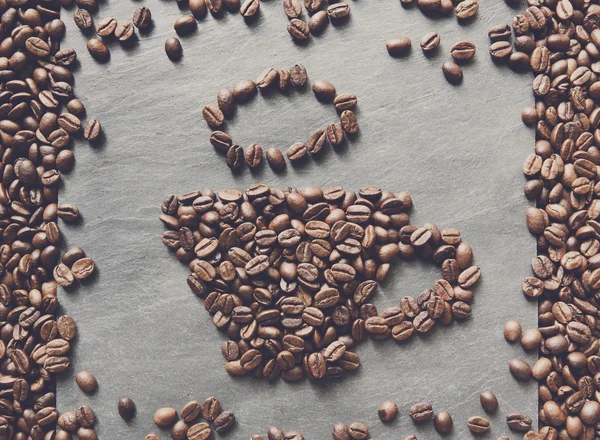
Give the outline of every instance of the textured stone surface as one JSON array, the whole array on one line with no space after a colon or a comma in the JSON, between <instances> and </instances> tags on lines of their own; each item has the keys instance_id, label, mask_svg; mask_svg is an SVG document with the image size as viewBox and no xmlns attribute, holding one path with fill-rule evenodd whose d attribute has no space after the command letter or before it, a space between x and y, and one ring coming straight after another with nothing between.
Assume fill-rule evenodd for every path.
<instances>
[{"instance_id":1,"label":"textured stone surface","mask_svg":"<svg viewBox=\"0 0 600 440\"><path fill-rule=\"evenodd\" d=\"M100 438L140 439L153 430L152 411L162 406L181 407L187 400L218 396L225 408L233 410L240 422L228 438L246 439L274 424L303 431L308 440L330 438L331 425L338 421L364 421L377 439L403 438L413 432L421 438L437 437L431 424L415 428L406 413L411 404L424 398L433 402L435 410L448 409L455 419L454 439L469 438L465 420L472 415L484 415L478 400L479 392L492 389L499 397L500 411L491 418L493 439L508 431L503 417L514 410L536 416L536 385L518 385L511 377L506 363L522 350L503 341L502 326L510 318L520 319L525 329L536 324L535 304L526 301L519 289L535 250L523 220L527 202L522 194L521 162L533 147L533 134L520 124L520 108L530 103L530 78L493 65L487 52L487 31L492 25L509 22L514 12L501 1L483 0L476 22L460 26L454 17L436 20L424 17L417 9L403 9L397 0L350 0L352 15L346 26L331 27L304 47L293 44L285 29L287 21L278 0L264 1L259 20L248 26L238 14L226 14L220 21L208 16L193 35L183 39L184 59L175 65L164 56L164 39L175 34L171 25L181 13L174 1L148 0L156 27L126 50L111 42L112 61L105 65L96 64L85 51L85 38L67 17L69 28L65 46L76 47L81 59L76 91L88 107L88 113L102 122L107 137L104 144L93 148L84 143L76 145L77 167L66 180L61 200L79 205L85 222L66 228L68 244L82 246L97 262L99 276L74 293L62 293L63 308L75 317L80 330L71 370L59 381L58 402L63 411L89 401L98 415ZM340 184L352 189L372 184L414 195L413 223L434 222L459 228L474 250L483 272L471 319L406 344L367 342L357 348L363 365L359 372L340 382L286 384L228 377L219 348L223 339L185 283L187 271L161 244L162 226L157 218L163 196L206 187L242 189L258 180L274 186L315 184L326 187ZM267 169L234 177L207 141L210 131L201 118L201 107L216 100L217 91L244 78L255 78L266 66L288 67L297 62L306 65L310 79L329 79L339 90L358 94L361 135L338 153L328 150L320 160L277 176ZM334 108L317 103L309 89L283 97L276 93L240 108L228 129L236 142L245 147L253 142L285 148L336 119ZM404 294L416 295L430 286L439 275L438 269L420 264L398 263L374 302L382 309L397 304ZM441 68L453 43L465 37L476 42L479 50L473 62L465 66L464 85L455 88L444 81ZM139 1L105 1L96 20L106 16L129 20ZM387 56L385 40L405 34L413 40L412 54L399 60ZM100 382L97 394L88 398L75 386L74 374L81 369L91 370ZM436 56L425 58L417 45L422 35L434 29L442 34L442 44ZM400 406L400 418L390 426L380 424L376 409L383 400L393 400ZM137 402L138 417L128 425L117 414L117 400L126 394Z\"/></svg>"}]
</instances>

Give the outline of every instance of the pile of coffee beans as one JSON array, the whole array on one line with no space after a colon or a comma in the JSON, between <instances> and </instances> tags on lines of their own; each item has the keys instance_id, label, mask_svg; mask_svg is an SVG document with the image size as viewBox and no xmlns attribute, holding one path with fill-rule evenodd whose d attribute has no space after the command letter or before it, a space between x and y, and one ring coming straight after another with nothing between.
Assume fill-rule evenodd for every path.
<instances>
[{"instance_id":1,"label":"pile of coffee beans","mask_svg":"<svg viewBox=\"0 0 600 440\"><path fill-rule=\"evenodd\" d=\"M450 228L441 231L433 224L425 224L421 227L410 225L408 213L412 206L411 195L366 186L356 193L338 186L323 190L316 187L289 188L284 190L257 183L245 191L225 190L216 193L209 189L165 198L160 219L168 229L163 235L163 242L191 271L187 282L194 293L205 300L205 309L213 315L213 324L231 338L222 347L226 370L233 375L251 375L273 379L280 376L287 381L295 381L307 376L314 379L340 375L359 366L359 356L351 350L369 334L377 339L393 338L398 341L408 339L415 333L429 332L436 323L447 325L471 315L472 288L480 276L480 268L471 265L472 251L456 229ZM405 296L398 305L379 313L372 301L380 281L385 279L397 257L408 259L418 257L441 266L442 278L416 298Z\"/></svg>"},{"instance_id":2,"label":"pile of coffee beans","mask_svg":"<svg viewBox=\"0 0 600 440\"><path fill-rule=\"evenodd\" d=\"M80 440L97 440L97 435L94 429L96 418L94 411L87 405L82 405L75 411L69 412L65 412L58 416L55 408L51 407L54 419L52 425L57 423L59 428L56 432L50 431L52 434L38 436L32 432L28 438L34 439L35 438L44 439L51 438L55 440L70 440L74 435ZM49 410L47 416L49 419ZM25 423L27 423L25 418Z\"/></svg>"},{"instance_id":3,"label":"pile of coffee beans","mask_svg":"<svg viewBox=\"0 0 600 440\"><path fill-rule=\"evenodd\" d=\"M539 359L533 367L521 359L514 359L508 364L511 372L518 381L539 380L539 433L531 432L529 438L570 438L593 439L600 435L600 363L599 344L600 268L600 206L598 181L600 109L597 104L600 93L598 78L600 71L600 7L597 3L584 0L546 0L529 3L529 7L513 19L511 28L507 23L490 29L490 55L497 60L506 60L510 67L530 69L534 76L532 88L536 105L523 110L523 122L536 128L535 151L525 161L523 169L527 181L524 188L526 196L538 206L527 209L526 220L529 230L537 239L538 255L532 261L532 276L523 281L522 290L527 297L538 301L538 329L530 329L521 335L521 325L511 320L504 329L508 341L520 341L525 350L539 350Z\"/></svg>"},{"instance_id":4,"label":"pile of coffee beans","mask_svg":"<svg viewBox=\"0 0 600 440\"><path fill-rule=\"evenodd\" d=\"M84 0L79 0L73 18L76 25L82 32L89 34L95 32L98 38L90 38L87 44L87 48L91 56L96 60L100 62L107 62L110 58L110 51L105 42L115 40L125 45L135 39L135 28L142 30L147 29L151 24L152 19L150 10L146 7L137 8L133 14L133 21L126 20L118 21L115 18L109 17L102 18L95 26L92 15L98 10L98 4L96 1Z\"/></svg>"},{"instance_id":5,"label":"pile of coffee beans","mask_svg":"<svg viewBox=\"0 0 600 440\"><path fill-rule=\"evenodd\" d=\"M74 96L72 68L78 58L74 49L60 47L66 26L60 18L62 1L30 0L26 2L0 2L3 42L0 52L0 150L1 154L0 209L0 324L2 330L0 340L2 393L0 400L0 428L2 437L14 439L71 438L69 432L78 432L79 439L95 439L93 411L85 406L60 418L55 407L55 374L70 368L69 351L77 330L74 320L68 315L59 316L57 286L70 286L89 277L95 270L95 263L80 248L70 248L61 254L62 237L60 222L77 222L80 215L76 206L57 202L62 173L67 173L74 167L73 139L80 136L92 141L100 136L100 124L92 119L82 131L81 119L85 114L84 105ZM62 430L54 434L57 422Z\"/></svg>"},{"instance_id":6,"label":"pile of coffee beans","mask_svg":"<svg viewBox=\"0 0 600 440\"><path fill-rule=\"evenodd\" d=\"M195 440L213 438L213 431L219 434L224 434L231 430L236 423L234 414L230 411L223 411L219 400L213 397L209 397L202 404L194 399L183 406L179 412L174 408L166 407L159 409L154 413L153 420L156 426L162 429L170 429L170 437L174 440ZM159 436L153 433L146 436L144 440L160 440Z\"/></svg>"},{"instance_id":7,"label":"pile of coffee beans","mask_svg":"<svg viewBox=\"0 0 600 440\"><path fill-rule=\"evenodd\" d=\"M291 85L302 90L308 83L308 75L304 66L297 64L288 69L266 68L256 80L242 80L230 90L224 89L218 92L216 106L212 104L206 105L202 111L204 119L213 130L209 139L216 151L224 155L228 167L234 171L242 168L245 163L251 170L260 167L263 162L263 147L258 144L252 144L245 151L241 146L234 144L230 136L222 130L227 120L233 117L236 105L245 103L254 98L258 90L263 91L275 89L285 92ZM347 137L351 138L357 134L359 129L358 123L354 110L357 104L357 97L350 93L338 94L332 83L318 79L311 86L316 98L321 102L333 105L339 114L339 122L330 123L325 129L319 129L312 133L306 142L294 142L287 150L285 155L292 164L303 162L310 156L317 156L328 143L335 147L341 145ZM265 152L268 164L276 172L282 172L287 167L284 155L278 147L270 147Z\"/></svg>"}]
</instances>

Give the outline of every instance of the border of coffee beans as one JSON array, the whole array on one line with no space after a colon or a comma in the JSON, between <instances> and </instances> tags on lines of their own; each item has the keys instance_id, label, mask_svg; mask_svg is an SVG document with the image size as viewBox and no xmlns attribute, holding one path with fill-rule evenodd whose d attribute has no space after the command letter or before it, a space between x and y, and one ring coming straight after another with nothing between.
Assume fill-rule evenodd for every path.
<instances>
[{"instance_id":1,"label":"border of coffee beans","mask_svg":"<svg viewBox=\"0 0 600 440\"><path fill-rule=\"evenodd\" d=\"M406 340L416 333L429 332L436 322L447 325L470 316L473 293L470 289L480 278L480 268L471 265L472 251L456 229L450 228L441 231L431 223L419 228L411 225L408 214L413 202L407 193L392 193L373 186L361 188L357 194L338 186L323 190L316 187L289 188L284 191L257 183L243 192L231 189L216 193L209 189L187 193L179 196L168 195L162 203L160 219L167 229L163 234L163 243L192 271L187 280L193 293L204 300L205 309L213 315L213 324L231 338L221 346L227 372L233 375L251 374L257 377L295 381L307 376L314 379L340 376L359 367L359 356L351 350L369 334L378 339ZM433 289L422 292L417 299L406 295L396 307L391 307L380 314L370 300L376 294L378 283L386 278L396 258L411 259L417 256L440 266L443 278L435 282Z\"/></svg>"},{"instance_id":2,"label":"border of coffee beans","mask_svg":"<svg viewBox=\"0 0 600 440\"><path fill-rule=\"evenodd\" d=\"M467 22L473 18L477 13L479 9L479 0L416 0L417 7L426 15L435 15L446 16L453 13L460 22ZM405 7L415 4L415 0L400 0L400 3Z\"/></svg>"},{"instance_id":3,"label":"border of coffee beans","mask_svg":"<svg viewBox=\"0 0 600 440\"><path fill-rule=\"evenodd\" d=\"M600 327L598 318L600 303L600 222L598 174L600 161L600 109L597 102L600 97L600 5L584 0L553 0L540 2L528 1L529 7L524 12L515 16L511 23L494 26L489 32L491 58L498 62L506 62L513 70L530 70L534 76L532 87L536 105L524 109L521 116L526 125L535 127L535 152L529 155L522 166L526 181L524 191L528 199L536 202L537 206L528 208L526 218L527 228L536 237L538 254L531 262L533 275L525 279L521 287L524 296L538 302L538 327L524 331L517 321L511 320L505 324L504 335L510 344L519 341L525 351L539 350L538 361L532 366L520 358L511 359L508 366L514 378L520 382L538 381L539 409L539 432L531 431L526 434L526 439L568 438L595 439L600 431L600 360L599 349Z\"/></svg>"},{"instance_id":4,"label":"border of coffee beans","mask_svg":"<svg viewBox=\"0 0 600 440\"><path fill-rule=\"evenodd\" d=\"M265 68L256 81L242 79L232 90L224 89L217 94L217 105L210 104L205 106L202 111L203 117L213 131L210 136L209 141L217 151L225 155L226 163L231 170L240 170L244 164L253 169L261 166L263 159L263 148L258 144L251 144L245 152L241 146L234 144L231 138L226 132L219 130L235 114L235 105L246 103L256 96L257 92L275 88L284 93L291 85L299 89L305 87L308 82L308 75L304 66L297 64L288 69ZM284 154L292 164L301 162L309 156L317 156L328 142L334 147L341 145L345 139L355 136L360 129L353 109L357 106L357 97L350 93L337 94L334 86L327 81L317 80L311 85L316 99L323 103L332 103L339 115L341 121L329 124L325 129L319 129L312 133L306 143L302 142L293 143ZM284 155L278 147L270 147L265 152L268 165L276 172L282 172L287 167Z\"/></svg>"}]
</instances>

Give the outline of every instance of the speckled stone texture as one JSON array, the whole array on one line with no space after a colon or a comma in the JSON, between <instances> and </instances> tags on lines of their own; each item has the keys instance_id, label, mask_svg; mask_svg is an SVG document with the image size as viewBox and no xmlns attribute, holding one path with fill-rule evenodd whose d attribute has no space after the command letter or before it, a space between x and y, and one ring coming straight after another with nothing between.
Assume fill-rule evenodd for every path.
<instances>
[{"instance_id":1,"label":"speckled stone texture","mask_svg":"<svg viewBox=\"0 0 600 440\"><path fill-rule=\"evenodd\" d=\"M82 224L65 228L68 244L82 246L98 265L98 276L76 292L60 292L64 310L74 316L80 328L71 368L60 380L57 399L61 410L69 410L84 402L91 404L97 415L100 439L141 439L155 429L151 414L161 406L181 407L187 400L218 396L225 408L235 412L239 424L226 438L244 440L276 423L286 430L301 430L308 440L328 440L334 422L367 422L374 439L400 439L414 432L420 438L437 438L431 423L415 427L406 413L411 404L423 399L431 400L435 410L449 409L454 419L453 439L470 438L465 422L471 415L484 415L477 396L490 389L499 397L500 410L491 417L493 439L509 431L503 418L512 411L524 412L536 419L537 385L514 382L506 363L516 355L534 362L535 353L524 355L519 346L507 345L502 336L503 323L512 318L520 320L525 328L536 326L536 305L524 298L519 289L536 247L525 226L524 213L529 204L522 194L521 164L534 145L534 134L520 122L520 110L531 102L530 77L493 64L488 54L487 30L494 24L508 23L516 11L499 0L483 0L476 21L462 26L454 18L428 19L415 8L403 9L397 0L349 0L352 16L346 25L331 27L302 47L293 43L285 30L287 22L279 0L264 0L259 19L248 26L238 14L226 14L219 21L208 15L195 34L182 39L184 59L173 65L163 50L165 38L175 35L171 24L183 13L172 0L148 0L155 27L127 49L110 42L111 62L102 66L93 61L85 49L86 40L67 14L68 34L63 46L76 48L82 65L76 75L76 91L87 107L89 116L101 120L107 140L94 148L83 142L76 145L77 166L65 181L60 201L75 203L84 215ZM355 190L368 184L413 194L412 223L435 222L441 227L456 226L472 246L484 274L478 286L471 319L405 343L367 341L358 347L363 368L341 382L292 384L228 377L219 349L224 337L217 332L202 304L186 287L187 268L171 256L160 240L164 228L157 218L163 196L207 187L243 189L255 181L281 187L311 184L327 187L339 184ZM340 92L354 92L359 99L360 136L336 153L330 149L320 159L276 176L267 166L255 174L246 171L235 177L208 142L210 131L201 117L201 107L216 100L217 91L245 78L255 79L266 66L288 67L297 62L306 65L310 79L330 80ZM283 149L336 119L335 109L317 102L309 89L283 96L275 92L240 108L227 128L236 142L245 147L254 142ZM422 263L397 263L374 301L380 309L399 304L400 298L431 287L440 270ZM456 88L445 81L441 69L453 42L470 38L479 47L475 59L464 67L464 83ZM95 20L108 16L128 20L142 1L112 0L102 3ZM410 57L392 59L384 49L387 38L406 35L414 41ZM87 397L75 386L74 374L82 368L94 372L100 384L96 395ZM377 406L385 400L395 400L401 410L397 421L386 427L378 421ZM418 47L421 36L434 29L442 35L441 48L427 59ZM117 415L117 402L122 395L134 398L139 412L129 425Z\"/></svg>"}]
</instances>

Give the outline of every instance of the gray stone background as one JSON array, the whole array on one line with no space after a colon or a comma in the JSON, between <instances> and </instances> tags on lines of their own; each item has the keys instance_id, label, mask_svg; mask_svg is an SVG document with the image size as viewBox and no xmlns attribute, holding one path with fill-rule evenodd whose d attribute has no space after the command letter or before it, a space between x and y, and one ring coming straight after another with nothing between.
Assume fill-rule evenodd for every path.
<instances>
[{"instance_id":1,"label":"gray stone background","mask_svg":"<svg viewBox=\"0 0 600 440\"><path fill-rule=\"evenodd\" d=\"M407 416L408 407L422 399L430 400L436 410L449 409L456 425L450 438L467 439L466 418L484 414L477 395L490 389L500 398L500 411L492 417L491 439L509 431L503 418L511 411L527 412L536 420L536 384L520 385L512 379L506 365L513 356L523 356L520 346L507 345L502 336L503 323L512 317L521 321L525 329L536 325L536 304L526 301L519 290L536 248L525 227L524 214L528 204L522 193L521 163L533 147L533 133L520 122L520 110L531 102L530 77L493 64L488 54L487 30L494 24L508 23L516 11L500 0L483 0L476 21L462 26L454 18L428 19L415 8L403 9L397 0L349 0L352 18L343 26L331 27L302 47L293 43L285 29L287 21L279 0L264 0L258 20L248 26L239 14L226 14L218 20L208 15L195 34L182 39L184 59L172 64L164 54L164 40L175 34L171 24L183 13L173 0L111 0L102 3L96 20L109 16L125 21L142 2L152 10L155 28L126 49L110 42L112 58L108 65L94 62L85 49L86 40L66 14L68 33L64 46L76 48L81 64L76 76L76 91L87 107L89 116L101 120L107 139L93 147L84 142L76 144L77 167L66 179L60 201L78 204L85 221L65 229L69 245L81 245L98 264L98 277L74 292L61 292L61 303L78 322L79 334L70 369L59 381L58 396L60 410L71 410L81 403L91 403L98 416L98 435L104 439L140 439L153 430L152 413L163 405L179 408L188 400L217 396L225 408L235 411L238 423L227 439L246 439L273 424L303 432L307 440L328 439L334 422L364 421L375 439L400 439L414 432L421 438L438 438L431 424L415 427ZM243 189L255 181L283 187L311 184L326 187L340 184L352 189L372 185L413 194L412 223L435 222L441 227L456 226L473 248L483 272L470 320L403 344L368 341L359 347L362 369L340 382L287 384L228 377L219 349L224 337L217 332L203 306L186 286L187 271L161 243L162 225L157 219L163 197L205 187ZM306 65L310 78L331 80L339 92L357 93L360 136L338 152L327 151L321 160L276 175L267 167L257 174L233 175L208 143L210 131L201 117L201 107L216 100L216 92L245 78L255 78L266 66L288 67L297 62ZM254 142L283 149L336 119L334 108L317 102L309 89L285 96L275 93L240 108L228 129L236 142L245 147ZM399 303L400 298L430 288L440 273L431 266L398 262L374 302L382 309ZM456 88L445 81L440 68L453 42L471 38L480 50L472 62L464 66L465 82ZM408 35L414 43L411 55L400 60L389 57L385 48L387 38ZM101 386L92 397L84 395L74 384L74 374L83 368L94 372ZM443 37L438 54L426 59L417 45L422 35L436 29ZM117 416L116 405L121 396L131 396L137 404L137 418L128 425ZM387 399L397 402L401 416L386 427L377 418L377 405Z\"/></svg>"}]
</instances>

